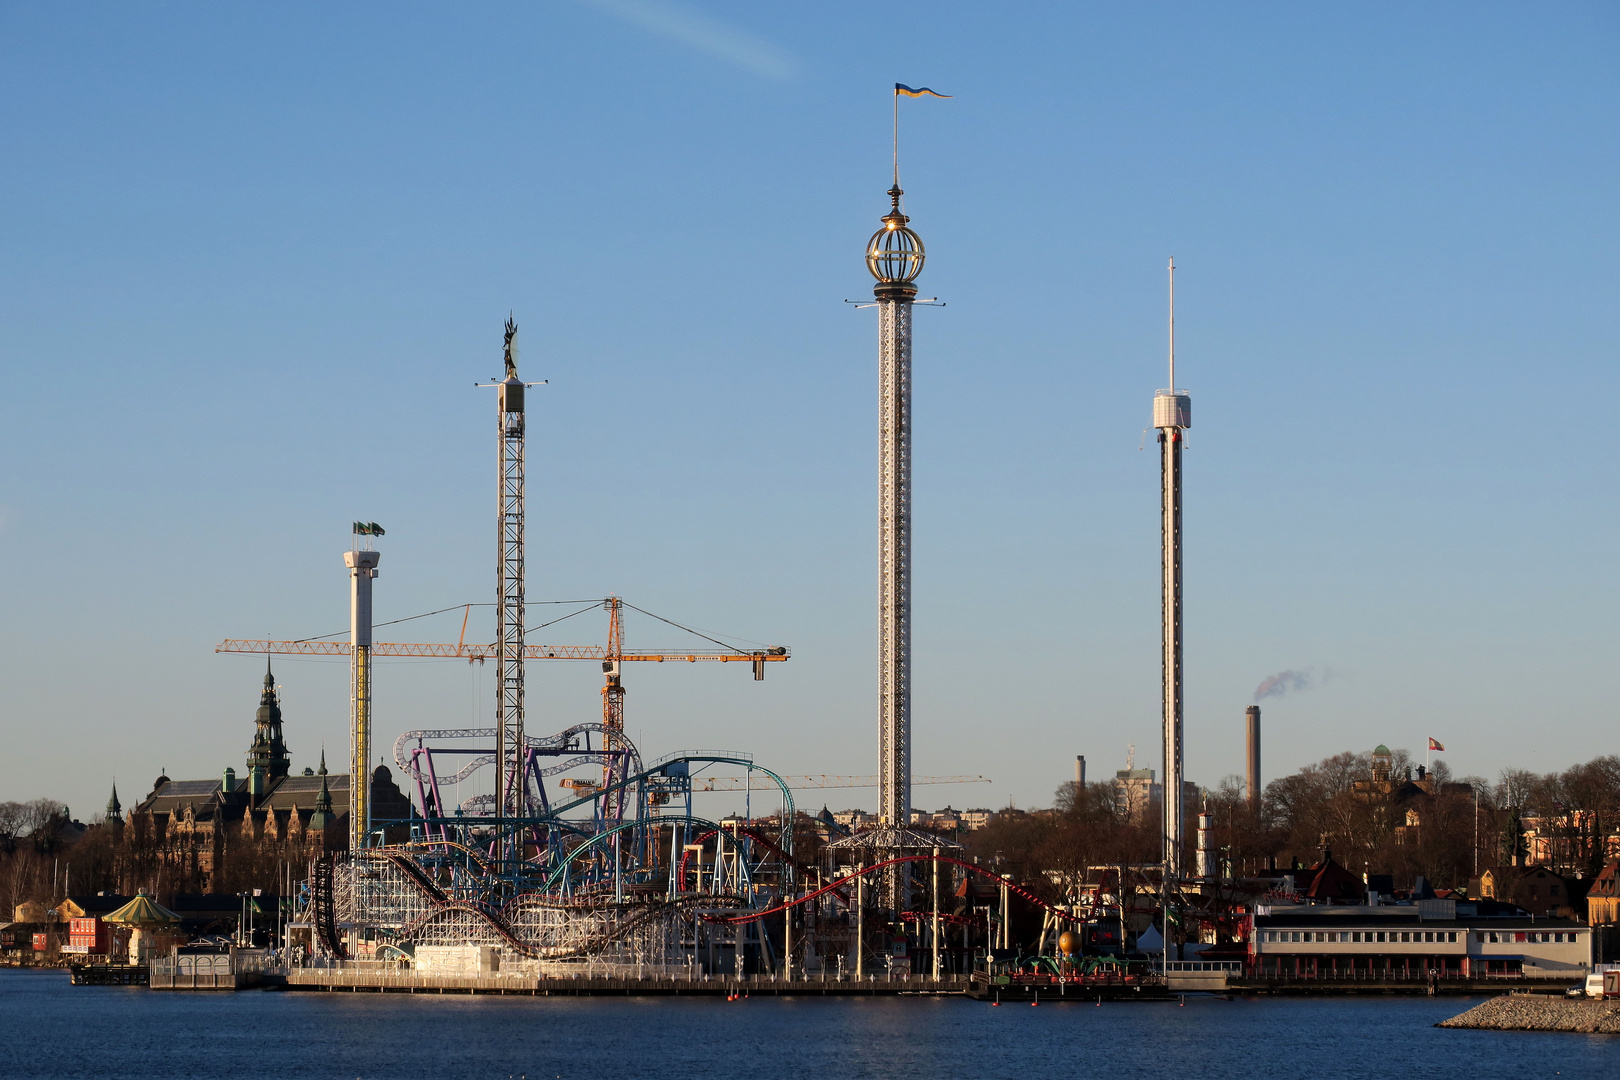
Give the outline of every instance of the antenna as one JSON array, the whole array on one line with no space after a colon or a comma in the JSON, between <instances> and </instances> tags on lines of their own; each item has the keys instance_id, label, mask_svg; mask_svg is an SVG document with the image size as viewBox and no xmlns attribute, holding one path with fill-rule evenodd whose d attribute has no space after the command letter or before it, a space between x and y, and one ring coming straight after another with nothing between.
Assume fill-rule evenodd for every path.
<instances>
[{"instance_id":1,"label":"antenna","mask_svg":"<svg viewBox=\"0 0 1620 1080\"><path fill-rule=\"evenodd\" d=\"M1169 388L1173 394L1176 390L1175 371L1175 328L1174 305L1174 275L1175 267L1172 255L1169 260L1168 272L1169 278Z\"/></svg>"}]
</instances>

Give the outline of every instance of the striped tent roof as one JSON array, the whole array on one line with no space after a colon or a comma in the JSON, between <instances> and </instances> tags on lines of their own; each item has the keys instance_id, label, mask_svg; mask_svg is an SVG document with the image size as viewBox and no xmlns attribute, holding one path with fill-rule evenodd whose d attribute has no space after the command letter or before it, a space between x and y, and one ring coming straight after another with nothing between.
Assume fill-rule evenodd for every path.
<instances>
[{"instance_id":1,"label":"striped tent roof","mask_svg":"<svg viewBox=\"0 0 1620 1080\"><path fill-rule=\"evenodd\" d=\"M176 924L182 920L180 916L158 904L143 893L119 909L103 917L105 923L135 927Z\"/></svg>"}]
</instances>

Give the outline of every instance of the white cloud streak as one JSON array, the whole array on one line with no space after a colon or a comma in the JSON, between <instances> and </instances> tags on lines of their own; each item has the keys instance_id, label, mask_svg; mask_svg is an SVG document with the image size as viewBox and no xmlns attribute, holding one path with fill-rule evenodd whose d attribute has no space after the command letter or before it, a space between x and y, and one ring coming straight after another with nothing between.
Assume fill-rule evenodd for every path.
<instances>
[{"instance_id":1,"label":"white cloud streak","mask_svg":"<svg viewBox=\"0 0 1620 1080\"><path fill-rule=\"evenodd\" d=\"M649 33L687 46L771 80L787 81L794 72L795 64L791 56L768 41L675 0L580 0L588 5Z\"/></svg>"}]
</instances>

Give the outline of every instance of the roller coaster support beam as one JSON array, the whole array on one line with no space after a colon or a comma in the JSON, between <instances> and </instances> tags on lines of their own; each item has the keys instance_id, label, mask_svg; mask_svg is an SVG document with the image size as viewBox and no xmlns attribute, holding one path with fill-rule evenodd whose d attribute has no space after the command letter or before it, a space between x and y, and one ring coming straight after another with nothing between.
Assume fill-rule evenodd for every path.
<instances>
[{"instance_id":1,"label":"roller coaster support beam","mask_svg":"<svg viewBox=\"0 0 1620 1080\"><path fill-rule=\"evenodd\" d=\"M785 979L791 980L793 971L793 920L795 912L790 908L784 912L784 921L783 954L781 970ZM790 898L796 899L794 892L791 888L784 888L784 894Z\"/></svg>"},{"instance_id":2,"label":"roller coaster support beam","mask_svg":"<svg viewBox=\"0 0 1620 1080\"><path fill-rule=\"evenodd\" d=\"M941 977L941 959L939 938L940 930L939 871L939 859L940 849L936 846L933 850L932 875L932 921L931 934L933 978L937 979Z\"/></svg>"},{"instance_id":3,"label":"roller coaster support beam","mask_svg":"<svg viewBox=\"0 0 1620 1080\"><path fill-rule=\"evenodd\" d=\"M1006 949L1011 949L1009 942L1013 936L1008 928L1008 916L1011 911L1008 902L1008 879L1011 874L1001 874L1001 948Z\"/></svg>"},{"instance_id":4,"label":"roller coaster support beam","mask_svg":"<svg viewBox=\"0 0 1620 1080\"><path fill-rule=\"evenodd\" d=\"M864 920L865 898L865 880L864 873L866 868L864 864L858 868L856 904L856 977L857 981L864 979Z\"/></svg>"}]
</instances>

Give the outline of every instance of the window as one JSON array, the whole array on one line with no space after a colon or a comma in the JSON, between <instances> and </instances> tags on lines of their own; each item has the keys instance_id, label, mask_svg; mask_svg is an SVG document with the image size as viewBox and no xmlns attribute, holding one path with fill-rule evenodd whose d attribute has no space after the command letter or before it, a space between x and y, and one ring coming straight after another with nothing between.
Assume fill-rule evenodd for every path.
<instances>
[{"instance_id":1,"label":"window","mask_svg":"<svg viewBox=\"0 0 1620 1080\"><path fill-rule=\"evenodd\" d=\"M1352 932L1352 942L1359 942L1362 940L1362 936L1361 932Z\"/></svg>"},{"instance_id":2,"label":"window","mask_svg":"<svg viewBox=\"0 0 1620 1080\"><path fill-rule=\"evenodd\" d=\"M1455 931L1450 931L1448 937L1449 942L1456 943L1458 939L1458 933Z\"/></svg>"},{"instance_id":3,"label":"window","mask_svg":"<svg viewBox=\"0 0 1620 1080\"><path fill-rule=\"evenodd\" d=\"M1386 932L1377 932L1377 942L1386 942Z\"/></svg>"},{"instance_id":4,"label":"window","mask_svg":"<svg viewBox=\"0 0 1620 1080\"><path fill-rule=\"evenodd\" d=\"M1498 943L1498 934L1495 932L1489 932L1489 943Z\"/></svg>"},{"instance_id":5,"label":"window","mask_svg":"<svg viewBox=\"0 0 1620 1080\"><path fill-rule=\"evenodd\" d=\"M1526 940L1526 936L1524 932L1516 932L1514 939L1515 943L1524 943Z\"/></svg>"},{"instance_id":6,"label":"window","mask_svg":"<svg viewBox=\"0 0 1620 1080\"><path fill-rule=\"evenodd\" d=\"M1423 940L1426 942L1434 942L1434 932L1430 931L1423 932Z\"/></svg>"},{"instance_id":7,"label":"window","mask_svg":"<svg viewBox=\"0 0 1620 1080\"><path fill-rule=\"evenodd\" d=\"M1300 942L1300 932L1292 932L1291 939L1292 942Z\"/></svg>"},{"instance_id":8,"label":"window","mask_svg":"<svg viewBox=\"0 0 1620 1080\"><path fill-rule=\"evenodd\" d=\"M1410 932L1401 932L1400 939L1403 942L1409 942L1411 938Z\"/></svg>"}]
</instances>

